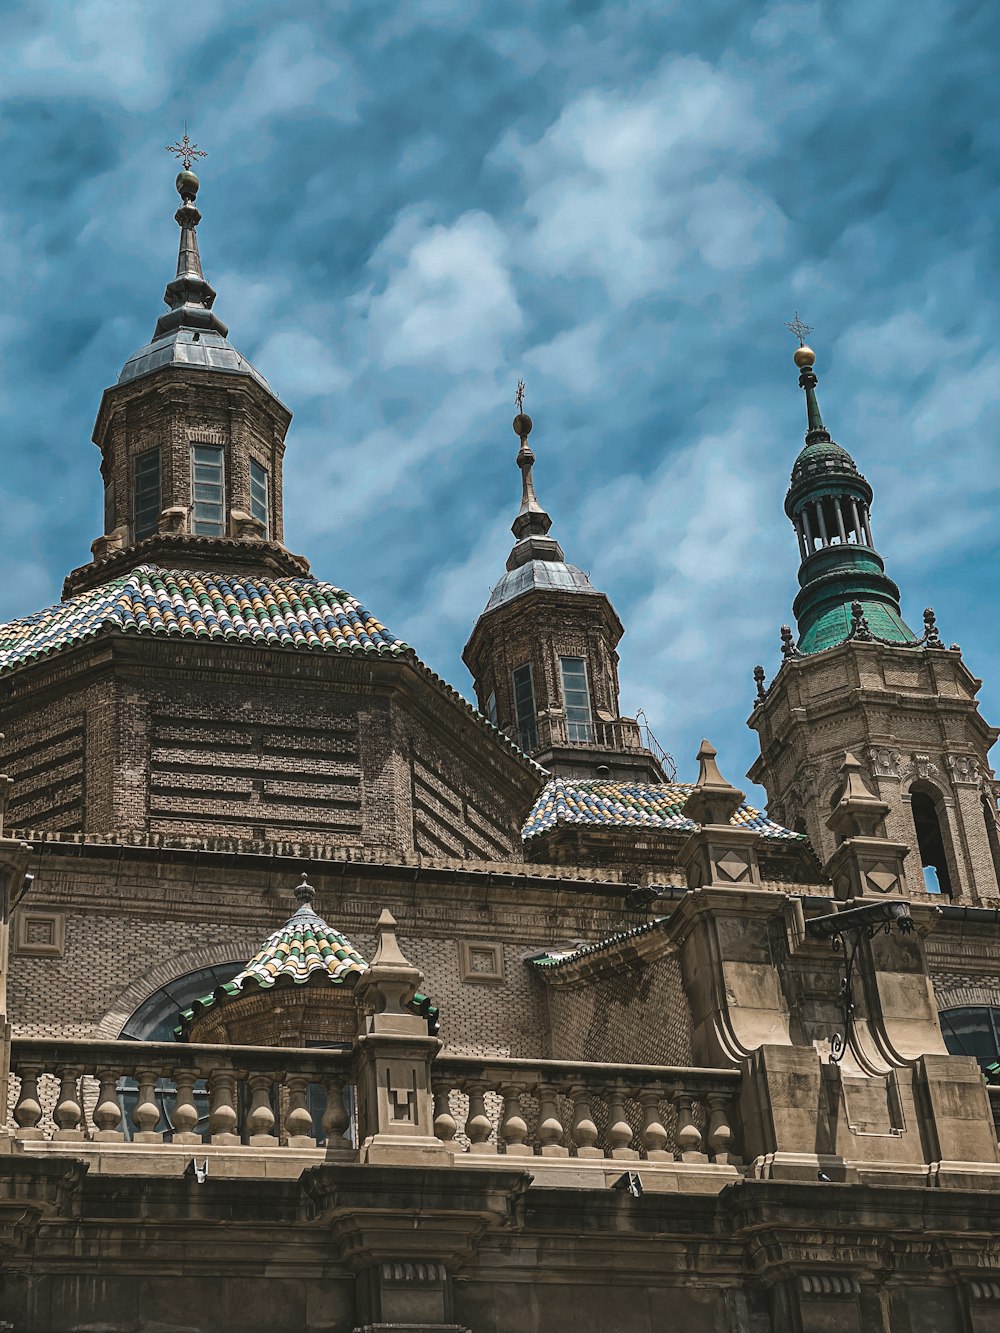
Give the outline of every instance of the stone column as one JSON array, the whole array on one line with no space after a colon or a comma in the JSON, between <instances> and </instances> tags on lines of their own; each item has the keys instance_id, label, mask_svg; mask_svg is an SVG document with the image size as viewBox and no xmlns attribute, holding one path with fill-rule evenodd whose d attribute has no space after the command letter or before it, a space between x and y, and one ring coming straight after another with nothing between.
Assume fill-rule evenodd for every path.
<instances>
[{"instance_id":1,"label":"stone column","mask_svg":"<svg viewBox=\"0 0 1000 1333\"><path fill-rule=\"evenodd\" d=\"M451 1165L452 1155L433 1131L432 1063L442 1044L428 1033L426 1019L411 1009L409 1004L423 979L421 971L407 961L399 949L395 933L396 921L386 909L378 921L378 945L371 965L354 990L359 1009L359 1034L355 1043L355 1079L357 1084L360 1151L361 1162L413 1165Z\"/></svg>"}]
</instances>

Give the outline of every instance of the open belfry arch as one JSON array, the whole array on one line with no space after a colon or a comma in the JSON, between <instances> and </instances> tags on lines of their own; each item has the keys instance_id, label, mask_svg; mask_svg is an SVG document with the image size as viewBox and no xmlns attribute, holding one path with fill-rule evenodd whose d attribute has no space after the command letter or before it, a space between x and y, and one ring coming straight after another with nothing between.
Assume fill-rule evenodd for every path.
<instances>
[{"instance_id":1,"label":"open belfry arch","mask_svg":"<svg viewBox=\"0 0 1000 1333\"><path fill-rule=\"evenodd\" d=\"M105 526L57 604L0 627L0 1032L0 1321L20 1333L82 1330L313 1333L547 1333L555 1329L769 1333L993 1333L1000 1328L1000 1169L993 1080L1000 1057L1000 839L990 749L998 733L978 713L976 680L929 612L913 631L874 540L875 489L823 424L806 326L793 323L808 426L785 503L800 557L799 591L773 681L758 667L754 712L766 811L729 779L726 760L706 738L682 780L641 714L623 714L617 666L625 628L607 595L565 557L536 489L533 429L519 384L514 427L522 491L511 552L464 649L478 706L472 707L359 599L287 546L281 475L292 415L230 338L200 260L197 147L180 142L178 263L152 336L104 393L95 429L105 496Z\"/></svg>"}]
</instances>

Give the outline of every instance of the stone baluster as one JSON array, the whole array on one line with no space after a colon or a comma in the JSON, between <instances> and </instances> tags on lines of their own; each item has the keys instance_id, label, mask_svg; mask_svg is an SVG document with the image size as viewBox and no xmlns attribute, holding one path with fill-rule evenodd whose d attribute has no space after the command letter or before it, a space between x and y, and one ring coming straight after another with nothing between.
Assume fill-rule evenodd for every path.
<instances>
[{"instance_id":1,"label":"stone baluster","mask_svg":"<svg viewBox=\"0 0 1000 1333\"><path fill-rule=\"evenodd\" d=\"M492 1127L491 1122L485 1111L485 1095L487 1088L484 1082L472 1081L467 1086L469 1101L469 1112L466 1124L466 1134L470 1141L470 1150L472 1154L486 1155L496 1153L497 1149L495 1143L489 1143Z\"/></svg>"},{"instance_id":2,"label":"stone baluster","mask_svg":"<svg viewBox=\"0 0 1000 1333\"><path fill-rule=\"evenodd\" d=\"M434 1133L450 1151L456 1154L461 1151L460 1147L454 1142L458 1127L457 1122L451 1111L449 1084L438 1084L433 1087L434 1101Z\"/></svg>"},{"instance_id":3,"label":"stone baluster","mask_svg":"<svg viewBox=\"0 0 1000 1333\"><path fill-rule=\"evenodd\" d=\"M149 1144L163 1144L163 1133L157 1129L161 1114L161 1109L156 1097L156 1085L159 1075L159 1069L144 1067L136 1070L135 1075L138 1085L137 1103L132 1112L132 1119L136 1129L133 1138L133 1142Z\"/></svg>"},{"instance_id":4,"label":"stone baluster","mask_svg":"<svg viewBox=\"0 0 1000 1333\"><path fill-rule=\"evenodd\" d=\"M635 1133L625 1116L625 1090L621 1084L613 1084L606 1091L608 1118L608 1127L607 1136L611 1159L619 1160L636 1160L640 1154L630 1146Z\"/></svg>"},{"instance_id":5,"label":"stone baluster","mask_svg":"<svg viewBox=\"0 0 1000 1333\"><path fill-rule=\"evenodd\" d=\"M235 1146L241 1143L236 1106L236 1083L234 1070L226 1068L216 1068L211 1070L209 1078L210 1100L209 1120L210 1140L212 1144Z\"/></svg>"},{"instance_id":6,"label":"stone baluster","mask_svg":"<svg viewBox=\"0 0 1000 1333\"><path fill-rule=\"evenodd\" d=\"M118 1099L117 1090L119 1074L117 1068L102 1068L97 1071L99 1090L96 1107L93 1112L93 1118L95 1129L93 1136L95 1141L106 1142L122 1142L124 1138L122 1109Z\"/></svg>"},{"instance_id":7,"label":"stone baluster","mask_svg":"<svg viewBox=\"0 0 1000 1333\"><path fill-rule=\"evenodd\" d=\"M286 1086L288 1091L287 1138L288 1146L294 1148L313 1148L317 1146L313 1131L312 1117L308 1107L308 1077L303 1075L287 1075Z\"/></svg>"},{"instance_id":8,"label":"stone baluster","mask_svg":"<svg viewBox=\"0 0 1000 1333\"><path fill-rule=\"evenodd\" d=\"M59 1099L54 1111L53 1118L57 1126L53 1139L59 1141L78 1141L87 1138L83 1124L83 1109L79 1098L78 1084L83 1072L78 1068L66 1068L61 1072Z\"/></svg>"},{"instance_id":9,"label":"stone baluster","mask_svg":"<svg viewBox=\"0 0 1000 1333\"><path fill-rule=\"evenodd\" d=\"M247 1117L248 1145L255 1147L270 1147L277 1146L279 1141L274 1132L276 1118L271 1103L272 1075L264 1073L250 1073L248 1083L251 1095L251 1106Z\"/></svg>"},{"instance_id":10,"label":"stone baluster","mask_svg":"<svg viewBox=\"0 0 1000 1333\"><path fill-rule=\"evenodd\" d=\"M328 1152L353 1152L351 1138L345 1135L350 1126L351 1118L344 1098L344 1085L340 1079L332 1078L326 1082L326 1102L321 1124Z\"/></svg>"},{"instance_id":11,"label":"stone baluster","mask_svg":"<svg viewBox=\"0 0 1000 1333\"><path fill-rule=\"evenodd\" d=\"M646 1158L651 1161L670 1161L674 1159L673 1153L667 1149L669 1134L661 1122L660 1113L661 1090L649 1089L642 1092L639 1099L642 1107L644 1119L642 1137Z\"/></svg>"},{"instance_id":12,"label":"stone baluster","mask_svg":"<svg viewBox=\"0 0 1000 1333\"><path fill-rule=\"evenodd\" d=\"M549 1085L542 1084L538 1089L539 1108L538 1136L541 1156L558 1157L569 1157L569 1148L563 1145L564 1128L557 1111L555 1090Z\"/></svg>"},{"instance_id":13,"label":"stone baluster","mask_svg":"<svg viewBox=\"0 0 1000 1333\"><path fill-rule=\"evenodd\" d=\"M506 1155L532 1156L532 1146L526 1142L528 1131L527 1123L521 1112L520 1096L522 1089L517 1086L509 1086L503 1090L504 1105L501 1126L501 1136L505 1146Z\"/></svg>"},{"instance_id":14,"label":"stone baluster","mask_svg":"<svg viewBox=\"0 0 1000 1333\"><path fill-rule=\"evenodd\" d=\"M729 1097L727 1093L709 1093L706 1098L709 1112L707 1144L711 1160L719 1164L729 1164L735 1161L732 1149L733 1132L730 1124Z\"/></svg>"},{"instance_id":15,"label":"stone baluster","mask_svg":"<svg viewBox=\"0 0 1000 1333\"><path fill-rule=\"evenodd\" d=\"M172 1127L172 1142L176 1144L199 1145L203 1143L202 1135L197 1130L199 1114L195 1101L194 1089L196 1080L196 1073L187 1067L173 1070L176 1090L175 1103L171 1119Z\"/></svg>"},{"instance_id":16,"label":"stone baluster","mask_svg":"<svg viewBox=\"0 0 1000 1333\"><path fill-rule=\"evenodd\" d=\"M574 1101L574 1112L572 1128L572 1137L576 1147L576 1157L581 1158L603 1158L604 1151L595 1146L598 1138L598 1130L591 1114L590 1099L590 1090L583 1085L576 1085L569 1091Z\"/></svg>"},{"instance_id":17,"label":"stone baluster","mask_svg":"<svg viewBox=\"0 0 1000 1333\"><path fill-rule=\"evenodd\" d=\"M677 1114L676 1142L681 1162L707 1162L707 1155L701 1151L702 1135L694 1121L693 1108L694 1096L688 1092L679 1091L673 1096Z\"/></svg>"},{"instance_id":18,"label":"stone baluster","mask_svg":"<svg viewBox=\"0 0 1000 1333\"><path fill-rule=\"evenodd\" d=\"M25 1064L20 1067L20 1087L19 1096L14 1111L14 1118L18 1128L15 1133L15 1137L21 1140L36 1140L44 1138L44 1134L39 1125L42 1113L37 1084L41 1071L38 1067Z\"/></svg>"}]
</instances>

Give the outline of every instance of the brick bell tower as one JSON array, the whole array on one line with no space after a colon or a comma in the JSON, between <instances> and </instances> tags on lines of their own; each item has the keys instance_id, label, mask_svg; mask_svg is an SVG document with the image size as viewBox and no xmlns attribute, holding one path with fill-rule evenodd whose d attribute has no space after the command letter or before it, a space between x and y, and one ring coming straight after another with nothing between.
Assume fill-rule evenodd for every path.
<instances>
[{"instance_id":1,"label":"brick bell tower","mask_svg":"<svg viewBox=\"0 0 1000 1333\"><path fill-rule=\"evenodd\" d=\"M151 341L129 357L115 385L105 390L92 437L101 450L104 487L104 532L93 544L93 563L71 572L66 582L66 596L89 588L142 561L187 564L211 559L214 568L247 568L299 575L308 573L308 562L283 547L282 464L290 414L258 371L228 342L228 329L213 309L216 293L203 274L196 229L202 217L195 203L200 183L187 156L175 183L181 202L174 216L180 228L178 267L163 296L168 309L158 320Z\"/></svg>"},{"instance_id":2,"label":"brick bell tower","mask_svg":"<svg viewBox=\"0 0 1000 1333\"><path fill-rule=\"evenodd\" d=\"M761 755L748 775L767 789L770 816L808 835L822 862L829 864L842 840L829 821L844 784L840 772L846 750L856 756L865 781L885 809L879 835L905 847L905 891L913 896L928 892L971 903L997 899L1000 856L995 785L987 754L999 733L981 717L976 699L981 683L966 667L957 643L948 647L939 636L933 611L925 611L923 635L916 635L901 617L898 591L874 545L869 514L874 492L847 451L834 443L822 419L816 395L815 353L801 341L806 327L796 324L801 343L794 356L807 406L806 442L794 465L784 506L800 545L799 592L792 607L798 628L797 641L788 625L782 628L782 665L772 684L765 689L763 668L756 668L757 696L749 724L760 736Z\"/></svg>"},{"instance_id":3,"label":"brick bell tower","mask_svg":"<svg viewBox=\"0 0 1000 1333\"><path fill-rule=\"evenodd\" d=\"M523 387L520 383L513 429L521 441L516 461L522 475L522 501L511 528L515 538L501 581L495 586L462 654L472 675L479 709L550 773L565 776L660 782L665 780L664 765L671 763L644 725L620 714L617 646L625 631L608 597L594 588L585 572L566 562L560 543L550 535L552 520L537 498L533 481L535 456L528 442L533 422L523 411Z\"/></svg>"}]
</instances>

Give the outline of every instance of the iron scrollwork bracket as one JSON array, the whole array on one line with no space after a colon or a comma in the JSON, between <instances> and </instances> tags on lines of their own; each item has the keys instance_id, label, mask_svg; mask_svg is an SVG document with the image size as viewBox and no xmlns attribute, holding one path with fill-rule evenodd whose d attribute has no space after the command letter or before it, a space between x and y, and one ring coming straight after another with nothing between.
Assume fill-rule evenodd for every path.
<instances>
[{"instance_id":1,"label":"iron scrollwork bracket","mask_svg":"<svg viewBox=\"0 0 1000 1333\"><path fill-rule=\"evenodd\" d=\"M831 1040L830 1062L835 1064L841 1061L851 1041L854 1027L855 1004L853 986L857 953L862 941L881 933L890 934L894 923L902 934L910 934L914 927L909 903L902 899L865 905L810 919L806 925L807 934L817 938L829 938L835 951L843 952L844 970L840 991L843 1031L835 1034Z\"/></svg>"}]
</instances>

